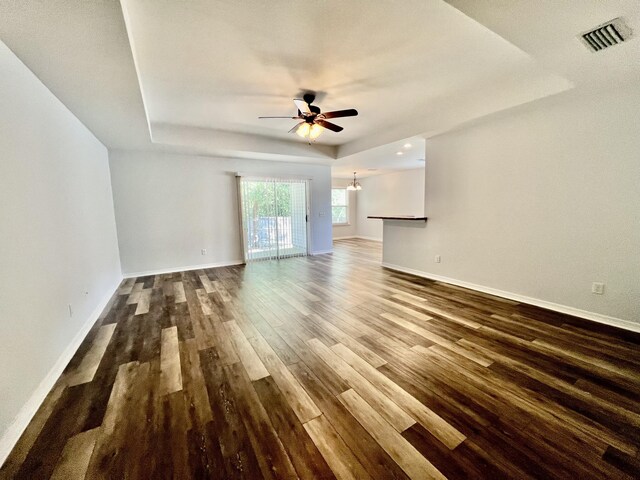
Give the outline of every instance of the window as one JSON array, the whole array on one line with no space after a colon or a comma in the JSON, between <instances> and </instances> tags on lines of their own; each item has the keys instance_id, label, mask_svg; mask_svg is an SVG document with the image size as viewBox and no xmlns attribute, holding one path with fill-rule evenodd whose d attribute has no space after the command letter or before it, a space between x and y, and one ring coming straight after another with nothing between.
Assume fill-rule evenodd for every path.
<instances>
[{"instance_id":1,"label":"window","mask_svg":"<svg viewBox=\"0 0 640 480\"><path fill-rule=\"evenodd\" d=\"M333 225L345 225L349 223L348 212L348 193L346 188L332 188L332 221Z\"/></svg>"}]
</instances>

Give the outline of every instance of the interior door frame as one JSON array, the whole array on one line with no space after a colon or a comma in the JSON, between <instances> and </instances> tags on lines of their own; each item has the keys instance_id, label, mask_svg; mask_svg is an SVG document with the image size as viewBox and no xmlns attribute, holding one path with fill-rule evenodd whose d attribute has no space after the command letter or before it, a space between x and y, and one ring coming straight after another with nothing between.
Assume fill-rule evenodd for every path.
<instances>
[{"instance_id":1,"label":"interior door frame","mask_svg":"<svg viewBox=\"0 0 640 480\"><path fill-rule=\"evenodd\" d=\"M310 193L311 187L311 179L304 179L305 187L305 199L306 215L305 219L306 223L306 252L305 256L310 256L311 236L311 197Z\"/></svg>"},{"instance_id":2,"label":"interior door frame","mask_svg":"<svg viewBox=\"0 0 640 480\"><path fill-rule=\"evenodd\" d=\"M237 208L238 218L240 247L242 252L243 264L247 264L246 251L245 244L246 240L244 232L243 216L243 212L244 206L242 196L242 179L243 177L239 172L235 174L236 180Z\"/></svg>"}]
</instances>

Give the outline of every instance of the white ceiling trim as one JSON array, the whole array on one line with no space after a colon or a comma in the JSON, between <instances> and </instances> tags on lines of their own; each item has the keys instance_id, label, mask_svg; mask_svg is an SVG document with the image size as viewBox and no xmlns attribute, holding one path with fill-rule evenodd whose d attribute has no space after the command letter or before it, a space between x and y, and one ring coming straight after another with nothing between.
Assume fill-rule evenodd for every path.
<instances>
[{"instance_id":1,"label":"white ceiling trim","mask_svg":"<svg viewBox=\"0 0 640 480\"><path fill-rule=\"evenodd\" d=\"M153 142L159 144L187 148L194 152L201 154L220 156L232 156L240 158L262 158L283 161L290 161L294 159L303 162L330 164L336 157L336 147L328 145L318 145L284 141L280 139L241 133L194 127L156 123L153 127Z\"/></svg>"},{"instance_id":2,"label":"white ceiling trim","mask_svg":"<svg viewBox=\"0 0 640 480\"><path fill-rule=\"evenodd\" d=\"M121 8L127 34L127 36L131 50L134 68L135 70L138 86L142 100L143 108L151 142L153 142L153 133L149 113L147 107L147 102L145 98L144 86L141 80L140 70L137 58L138 58L134 40L131 35L130 18L126 5L126 2L120 1Z\"/></svg>"}]
</instances>

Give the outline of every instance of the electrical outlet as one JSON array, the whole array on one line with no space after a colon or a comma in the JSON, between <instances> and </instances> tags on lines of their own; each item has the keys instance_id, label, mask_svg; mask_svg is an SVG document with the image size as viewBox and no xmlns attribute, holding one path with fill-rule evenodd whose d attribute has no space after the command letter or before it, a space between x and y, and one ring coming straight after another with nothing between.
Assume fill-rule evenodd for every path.
<instances>
[{"instance_id":1,"label":"electrical outlet","mask_svg":"<svg viewBox=\"0 0 640 480\"><path fill-rule=\"evenodd\" d=\"M201 249L201 255L206 255L207 251L206 249Z\"/></svg>"},{"instance_id":2,"label":"electrical outlet","mask_svg":"<svg viewBox=\"0 0 640 480\"><path fill-rule=\"evenodd\" d=\"M436 254L434 259L435 263L441 263L441 256Z\"/></svg>"},{"instance_id":3,"label":"electrical outlet","mask_svg":"<svg viewBox=\"0 0 640 480\"><path fill-rule=\"evenodd\" d=\"M604 293L604 283L594 282L592 284L592 293L594 294L603 295Z\"/></svg>"},{"instance_id":4,"label":"electrical outlet","mask_svg":"<svg viewBox=\"0 0 640 480\"><path fill-rule=\"evenodd\" d=\"M325 212L321 211L320 213L319 211L319 217L323 217L325 216Z\"/></svg>"}]
</instances>

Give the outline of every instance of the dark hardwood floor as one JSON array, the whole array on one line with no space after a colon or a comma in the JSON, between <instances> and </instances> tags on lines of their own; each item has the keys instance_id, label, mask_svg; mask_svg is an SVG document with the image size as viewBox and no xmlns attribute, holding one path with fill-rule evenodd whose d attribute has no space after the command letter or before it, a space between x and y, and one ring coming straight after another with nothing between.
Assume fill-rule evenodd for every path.
<instances>
[{"instance_id":1,"label":"dark hardwood floor","mask_svg":"<svg viewBox=\"0 0 640 480\"><path fill-rule=\"evenodd\" d=\"M638 335L480 293L380 268L380 245L365 240L336 241L334 254L138 278L124 281L0 471L0 478L111 478L309 478L393 479L398 478L638 478L640 474L640 339Z\"/></svg>"}]
</instances>

